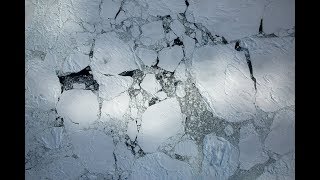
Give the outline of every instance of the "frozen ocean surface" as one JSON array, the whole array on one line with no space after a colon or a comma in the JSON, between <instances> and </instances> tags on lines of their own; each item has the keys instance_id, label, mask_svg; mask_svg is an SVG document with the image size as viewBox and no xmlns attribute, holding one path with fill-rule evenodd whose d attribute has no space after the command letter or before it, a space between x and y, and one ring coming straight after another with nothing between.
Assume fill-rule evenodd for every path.
<instances>
[{"instance_id":1,"label":"frozen ocean surface","mask_svg":"<svg viewBox=\"0 0 320 180\"><path fill-rule=\"evenodd\" d=\"M40 180L44 179L61 180L210 180L295 180L295 0L72 0L26 0L25 51L25 101L25 175L27 180Z\"/></svg>"}]
</instances>

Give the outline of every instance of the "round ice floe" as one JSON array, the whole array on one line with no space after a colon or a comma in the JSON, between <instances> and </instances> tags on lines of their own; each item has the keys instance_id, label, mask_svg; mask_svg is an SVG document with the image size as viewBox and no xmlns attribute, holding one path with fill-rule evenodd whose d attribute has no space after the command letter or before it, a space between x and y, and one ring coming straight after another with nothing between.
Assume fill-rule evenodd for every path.
<instances>
[{"instance_id":1,"label":"round ice floe","mask_svg":"<svg viewBox=\"0 0 320 180\"><path fill-rule=\"evenodd\" d=\"M25 85L26 91L26 107L37 108L46 111L55 108L57 101L58 103L58 98L61 92L61 88L59 80L57 76L53 70L48 68L39 58L34 60L30 60L26 66L28 66L25 79L26 80Z\"/></svg>"},{"instance_id":2,"label":"round ice floe","mask_svg":"<svg viewBox=\"0 0 320 180\"><path fill-rule=\"evenodd\" d=\"M99 173L105 173L109 171L114 171L114 161L113 152L114 148L113 139L105 134L99 131L95 130L88 130L86 131L81 131L70 134L71 140L72 145L74 149L74 153L78 156L80 160L84 165L90 172Z\"/></svg>"},{"instance_id":3,"label":"round ice floe","mask_svg":"<svg viewBox=\"0 0 320 180\"><path fill-rule=\"evenodd\" d=\"M265 144L266 148L276 153L281 154L285 154L289 152L293 152L295 148L295 113L291 110L283 110L276 114L275 116L271 127L271 131L268 135L265 141Z\"/></svg>"},{"instance_id":4,"label":"round ice floe","mask_svg":"<svg viewBox=\"0 0 320 180\"><path fill-rule=\"evenodd\" d=\"M190 180L194 179L193 176L191 167L186 163L182 161L176 160L171 158L165 154L160 152L155 153L149 154L143 157L138 159L134 164L134 167L133 167L131 176L128 178L131 180L158 180L165 179L186 180Z\"/></svg>"},{"instance_id":5,"label":"round ice floe","mask_svg":"<svg viewBox=\"0 0 320 180\"><path fill-rule=\"evenodd\" d=\"M99 104L97 98L97 97L92 91L88 90L84 90L72 89L74 90L65 91L63 92L57 105L57 111L59 115L63 117L66 121L70 121L74 123L79 125L79 127L85 127L96 120L97 120L99 111Z\"/></svg>"},{"instance_id":6,"label":"round ice floe","mask_svg":"<svg viewBox=\"0 0 320 180\"><path fill-rule=\"evenodd\" d=\"M238 149L222 137L218 137L212 134L210 134L205 136L203 143L203 149L204 159L202 165L202 174L204 179L214 179L225 180L232 175L236 170L238 166L239 162L239 153Z\"/></svg>"},{"instance_id":7,"label":"round ice floe","mask_svg":"<svg viewBox=\"0 0 320 180\"><path fill-rule=\"evenodd\" d=\"M140 130L137 139L138 143L145 152L153 152L157 150L158 146L162 144L165 140L172 136L176 135L178 133L183 132L183 119L178 101L174 97L169 99L165 100L151 106L146 110L142 116L142 122Z\"/></svg>"},{"instance_id":8,"label":"round ice floe","mask_svg":"<svg viewBox=\"0 0 320 180\"><path fill-rule=\"evenodd\" d=\"M196 50L193 56L193 65L192 69L196 82L196 84L200 91L201 95L205 97L214 113L218 116L220 116L226 120L232 122L239 122L253 117L256 110L254 104L255 98L254 100L255 93L254 84L250 77L248 66L244 54L236 51L231 46L223 45L218 45L214 46L205 46Z\"/></svg>"}]
</instances>

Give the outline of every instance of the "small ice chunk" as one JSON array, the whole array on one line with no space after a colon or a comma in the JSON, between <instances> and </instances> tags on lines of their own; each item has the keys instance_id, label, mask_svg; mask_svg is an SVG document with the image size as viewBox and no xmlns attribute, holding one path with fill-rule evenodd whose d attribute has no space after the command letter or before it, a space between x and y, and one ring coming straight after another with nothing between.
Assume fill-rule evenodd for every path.
<instances>
[{"instance_id":1,"label":"small ice chunk","mask_svg":"<svg viewBox=\"0 0 320 180\"><path fill-rule=\"evenodd\" d=\"M73 88L76 89L85 89L85 84L83 83L73 83Z\"/></svg>"},{"instance_id":2,"label":"small ice chunk","mask_svg":"<svg viewBox=\"0 0 320 180\"><path fill-rule=\"evenodd\" d=\"M175 153L183 156L195 157L199 154L197 144L192 140L185 140L180 142L175 146L175 151L174 151Z\"/></svg>"},{"instance_id":3,"label":"small ice chunk","mask_svg":"<svg viewBox=\"0 0 320 180\"><path fill-rule=\"evenodd\" d=\"M169 47L162 49L159 53L159 62L158 66L168 71L174 72L173 71L175 70L179 63L183 58L183 52L182 47L178 46L172 46L174 47Z\"/></svg>"},{"instance_id":4,"label":"small ice chunk","mask_svg":"<svg viewBox=\"0 0 320 180\"><path fill-rule=\"evenodd\" d=\"M165 92L163 91L159 91L159 92L155 94L160 100L165 100L163 99L167 98L167 96Z\"/></svg>"},{"instance_id":5,"label":"small ice chunk","mask_svg":"<svg viewBox=\"0 0 320 180\"><path fill-rule=\"evenodd\" d=\"M293 152L295 148L295 114L293 111L289 110L280 110L275 116L271 127L271 131L268 135L265 141L265 144L266 148L274 152L282 155L287 153L289 152Z\"/></svg>"},{"instance_id":6,"label":"small ice chunk","mask_svg":"<svg viewBox=\"0 0 320 180\"><path fill-rule=\"evenodd\" d=\"M196 178L193 176L191 167L186 163L182 161L176 160L171 158L165 154L161 152L155 152L157 153L147 154L147 155L136 160L133 167L131 175L128 180L149 180L166 179L187 180L191 180Z\"/></svg>"},{"instance_id":7,"label":"small ice chunk","mask_svg":"<svg viewBox=\"0 0 320 180\"><path fill-rule=\"evenodd\" d=\"M83 164L90 172L99 173L103 173L114 170L114 161L113 152L114 148L113 139L102 132L97 130L90 129L90 130L76 132L70 135L75 154L79 157L80 160Z\"/></svg>"},{"instance_id":8,"label":"small ice chunk","mask_svg":"<svg viewBox=\"0 0 320 180\"><path fill-rule=\"evenodd\" d=\"M40 141L42 141L42 142L46 148L51 149L61 148L60 147L63 139L63 127L52 127L54 128L46 129L45 131L41 136Z\"/></svg>"},{"instance_id":9,"label":"small ice chunk","mask_svg":"<svg viewBox=\"0 0 320 180\"><path fill-rule=\"evenodd\" d=\"M186 94L183 83L178 83L176 87L176 95L181 98L183 98Z\"/></svg>"},{"instance_id":10,"label":"small ice chunk","mask_svg":"<svg viewBox=\"0 0 320 180\"><path fill-rule=\"evenodd\" d=\"M104 101L101 110L101 114L102 116L106 116L113 119L117 119L121 120L127 111L129 107L130 97L127 92L125 92L111 100L108 101Z\"/></svg>"},{"instance_id":11,"label":"small ice chunk","mask_svg":"<svg viewBox=\"0 0 320 180\"><path fill-rule=\"evenodd\" d=\"M177 36L180 37L185 33L185 28L182 23L178 20L175 20L171 22L170 27Z\"/></svg>"},{"instance_id":12,"label":"small ice chunk","mask_svg":"<svg viewBox=\"0 0 320 180\"><path fill-rule=\"evenodd\" d=\"M142 116L142 121L141 128L138 135L138 143L142 149L146 152L153 152L157 150L158 146L162 144L166 139L184 131L183 124L182 125L183 120L183 116L182 116L179 104L176 98L171 98L160 102L149 107L147 109Z\"/></svg>"},{"instance_id":13,"label":"small ice chunk","mask_svg":"<svg viewBox=\"0 0 320 180\"><path fill-rule=\"evenodd\" d=\"M155 75L153 74L146 74L141 84L140 85L142 88L143 89L147 91L147 92L151 94L155 94L157 92L162 88L160 84L155 77Z\"/></svg>"},{"instance_id":14,"label":"small ice chunk","mask_svg":"<svg viewBox=\"0 0 320 180\"><path fill-rule=\"evenodd\" d=\"M185 82L187 80L186 67L185 63L183 61L182 64L181 62L175 70L174 75L174 76L176 80L179 80Z\"/></svg>"},{"instance_id":15,"label":"small ice chunk","mask_svg":"<svg viewBox=\"0 0 320 180\"><path fill-rule=\"evenodd\" d=\"M227 125L224 130L224 131L227 136L231 136L234 132L232 126L231 125Z\"/></svg>"},{"instance_id":16,"label":"small ice chunk","mask_svg":"<svg viewBox=\"0 0 320 180\"><path fill-rule=\"evenodd\" d=\"M83 90L74 89L66 91L63 92L57 105L57 110L58 114L64 118L64 119L72 122L79 125L80 128L86 127L93 122L98 119L99 107L99 105L97 97L92 91L88 90Z\"/></svg>"},{"instance_id":17,"label":"small ice chunk","mask_svg":"<svg viewBox=\"0 0 320 180\"><path fill-rule=\"evenodd\" d=\"M240 167L241 169L248 170L254 166L256 164L264 163L264 162L268 160L268 156L266 156L263 152L263 146L256 131L255 130L253 124L250 123L240 129L240 140L239 144L240 156L239 155Z\"/></svg>"},{"instance_id":18,"label":"small ice chunk","mask_svg":"<svg viewBox=\"0 0 320 180\"><path fill-rule=\"evenodd\" d=\"M157 58L157 54L154 50L150 50L145 48L137 48L136 51L136 55L142 60L144 64L151 67L151 66L156 64Z\"/></svg>"},{"instance_id":19,"label":"small ice chunk","mask_svg":"<svg viewBox=\"0 0 320 180\"><path fill-rule=\"evenodd\" d=\"M131 107L131 117L133 118L137 118L138 116L138 112L139 110L137 108L133 107Z\"/></svg>"},{"instance_id":20,"label":"small ice chunk","mask_svg":"<svg viewBox=\"0 0 320 180\"><path fill-rule=\"evenodd\" d=\"M239 163L239 153L238 149L222 137L218 137L213 134L209 134L207 135L206 135L203 141L203 147L204 159L202 165L202 175L204 179L213 179L226 180L232 175L233 175L237 168Z\"/></svg>"}]
</instances>

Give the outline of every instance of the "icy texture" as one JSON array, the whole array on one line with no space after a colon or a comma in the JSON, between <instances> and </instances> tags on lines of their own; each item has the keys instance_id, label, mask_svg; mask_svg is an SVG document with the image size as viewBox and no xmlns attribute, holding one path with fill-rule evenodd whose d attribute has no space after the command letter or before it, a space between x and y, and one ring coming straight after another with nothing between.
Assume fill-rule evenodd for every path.
<instances>
[{"instance_id":1,"label":"icy texture","mask_svg":"<svg viewBox=\"0 0 320 180\"><path fill-rule=\"evenodd\" d=\"M276 153L281 154L285 154L289 152L293 152L295 147L294 143L295 141L295 115L293 111L289 110L283 110L278 113L275 116L271 127L271 131L265 141L265 144L267 148Z\"/></svg>"},{"instance_id":2,"label":"icy texture","mask_svg":"<svg viewBox=\"0 0 320 180\"><path fill-rule=\"evenodd\" d=\"M189 156L194 157L198 155L198 148L194 141L190 140L185 140L187 141L183 141L179 143L175 146L175 153L183 156Z\"/></svg>"},{"instance_id":3,"label":"icy texture","mask_svg":"<svg viewBox=\"0 0 320 180\"><path fill-rule=\"evenodd\" d=\"M206 179L227 179L234 173L237 168L239 161L239 153L238 149L228 142L228 141L221 137L218 137L212 134L210 134L205 136L203 144L203 149L204 159L202 165L202 170L203 178Z\"/></svg>"},{"instance_id":4,"label":"icy texture","mask_svg":"<svg viewBox=\"0 0 320 180\"><path fill-rule=\"evenodd\" d=\"M27 180L50 179L86 180L91 179L142 179L239 180L294 179L295 169L295 11L295 2L290 0L72 0L26 0L25 40L25 174Z\"/></svg>"},{"instance_id":5,"label":"icy texture","mask_svg":"<svg viewBox=\"0 0 320 180\"><path fill-rule=\"evenodd\" d=\"M53 149L60 148L63 138L63 128L61 127L55 127L47 130L42 134L41 135L41 139L40 139L43 143L46 148Z\"/></svg>"},{"instance_id":6,"label":"icy texture","mask_svg":"<svg viewBox=\"0 0 320 180\"><path fill-rule=\"evenodd\" d=\"M240 167L241 169L248 170L256 164L260 164L266 161L268 158L263 152L263 146L261 142L260 141L259 137L252 124L248 124L250 125L244 126L240 129L240 140L239 144L240 156L239 155Z\"/></svg>"},{"instance_id":7,"label":"icy texture","mask_svg":"<svg viewBox=\"0 0 320 180\"><path fill-rule=\"evenodd\" d=\"M61 88L58 77L56 76L55 72L51 69L45 64L38 59L34 59L29 61L27 65L27 70L25 79L26 81L25 86L26 90L25 95L26 93L26 107L30 107L37 108L43 110L49 110L55 108L58 101L58 98L61 92Z\"/></svg>"},{"instance_id":8,"label":"icy texture","mask_svg":"<svg viewBox=\"0 0 320 180\"><path fill-rule=\"evenodd\" d=\"M206 97L213 112L231 122L237 122L249 119L252 117L255 112L254 99L255 90L251 80L248 78L250 77L246 62L244 55L231 49L231 47L226 45L217 45L212 47L208 46L203 47L196 50L193 57L193 69L198 88L203 96Z\"/></svg>"},{"instance_id":9,"label":"icy texture","mask_svg":"<svg viewBox=\"0 0 320 180\"><path fill-rule=\"evenodd\" d=\"M280 33L287 30L295 27L295 1L293 0L280 0L276 1L271 1L267 4L263 17L264 29L263 29L265 33L269 34L274 33L277 35L281 35Z\"/></svg>"},{"instance_id":10,"label":"icy texture","mask_svg":"<svg viewBox=\"0 0 320 180\"><path fill-rule=\"evenodd\" d=\"M86 168L90 171L97 173L104 173L108 171L114 171L114 165L113 150L114 146L113 143L112 138L99 131L95 130L89 130L87 131L81 131L71 134L71 141L73 145L75 154L79 157L80 160Z\"/></svg>"},{"instance_id":11,"label":"icy texture","mask_svg":"<svg viewBox=\"0 0 320 180\"><path fill-rule=\"evenodd\" d=\"M176 46L172 47L166 48L161 51L160 50L159 57L159 67L160 67L166 70L171 71L173 72L176 68L181 60L182 60L183 56L183 51L181 47L179 46Z\"/></svg>"},{"instance_id":12,"label":"icy texture","mask_svg":"<svg viewBox=\"0 0 320 180\"><path fill-rule=\"evenodd\" d=\"M261 39L253 38L249 39L245 42L250 52L251 58L254 63L253 64L254 73L258 83L257 86L257 92L256 103L262 110L267 111L275 111L281 108L295 104L295 73L294 69L295 67L295 48L294 44L295 42L294 38L288 37L286 38L265 38Z\"/></svg>"},{"instance_id":13,"label":"icy texture","mask_svg":"<svg viewBox=\"0 0 320 180\"><path fill-rule=\"evenodd\" d=\"M110 33L106 34L102 34L95 42L92 66L93 69L98 72L104 74L118 74L125 71L133 70L138 68L133 56L133 52L128 45L119 39L115 33Z\"/></svg>"},{"instance_id":14,"label":"icy texture","mask_svg":"<svg viewBox=\"0 0 320 180\"><path fill-rule=\"evenodd\" d=\"M154 105L149 107L144 113L142 117L142 123L140 131L137 139L139 144L145 152L153 152L157 150L158 146L170 137L183 132L183 120L181 112L178 101L174 98L170 98Z\"/></svg>"},{"instance_id":15,"label":"icy texture","mask_svg":"<svg viewBox=\"0 0 320 180\"><path fill-rule=\"evenodd\" d=\"M164 32L162 26L162 21L155 21L150 23L149 23L142 26L141 28L142 32L142 36L141 39L142 43L146 45L150 45L156 42L159 42L163 37L164 39Z\"/></svg>"},{"instance_id":16,"label":"icy texture","mask_svg":"<svg viewBox=\"0 0 320 180\"><path fill-rule=\"evenodd\" d=\"M229 0L189 0L190 4L188 11L192 12L195 18L195 22L200 23L207 26L208 29L216 34L222 35L229 41L242 38L250 35L257 34L259 26L260 19L262 18L265 2L265 0L253 0L247 1L241 0L237 1Z\"/></svg>"},{"instance_id":17,"label":"icy texture","mask_svg":"<svg viewBox=\"0 0 320 180\"><path fill-rule=\"evenodd\" d=\"M128 94L126 93L124 93L120 95L109 101L104 101L101 109L101 113L109 118L116 119L122 119L122 118L127 111L128 111L130 98Z\"/></svg>"},{"instance_id":18,"label":"icy texture","mask_svg":"<svg viewBox=\"0 0 320 180\"><path fill-rule=\"evenodd\" d=\"M157 54L155 51L143 48L137 48L136 51L137 56L142 60L145 65L150 66L154 65L156 64Z\"/></svg>"},{"instance_id":19,"label":"icy texture","mask_svg":"<svg viewBox=\"0 0 320 180\"><path fill-rule=\"evenodd\" d=\"M188 180L194 179L192 177L192 170L190 166L188 164L181 161L175 160L164 154L165 153L154 153L147 155L144 157L139 159L135 162L134 167L132 170L133 171L129 179L132 180L147 180L152 179L156 180L165 179Z\"/></svg>"}]
</instances>

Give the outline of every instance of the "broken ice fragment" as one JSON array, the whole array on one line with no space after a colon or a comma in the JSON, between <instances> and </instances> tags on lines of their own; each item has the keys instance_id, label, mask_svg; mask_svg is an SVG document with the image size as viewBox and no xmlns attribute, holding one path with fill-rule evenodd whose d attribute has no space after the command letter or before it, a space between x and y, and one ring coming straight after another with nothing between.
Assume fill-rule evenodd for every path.
<instances>
[{"instance_id":1,"label":"broken ice fragment","mask_svg":"<svg viewBox=\"0 0 320 180\"><path fill-rule=\"evenodd\" d=\"M149 93L153 95L154 94L160 90L162 88L160 84L155 77L155 75L153 74L146 74L141 84L140 83L141 88L145 90Z\"/></svg>"},{"instance_id":2,"label":"broken ice fragment","mask_svg":"<svg viewBox=\"0 0 320 180\"><path fill-rule=\"evenodd\" d=\"M92 91L87 90L83 90L73 89L75 90L71 90L63 92L57 105L57 111L60 116L64 118L64 120L70 123L78 124L80 128L86 127L90 124L97 120L99 111L99 105L98 100L96 95L92 93Z\"/></svg>"}]
</instances>

